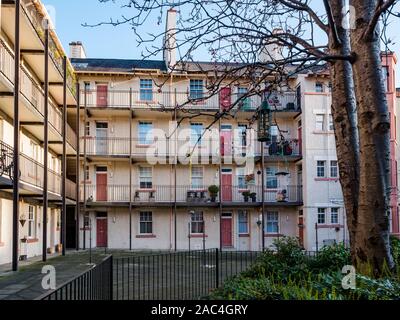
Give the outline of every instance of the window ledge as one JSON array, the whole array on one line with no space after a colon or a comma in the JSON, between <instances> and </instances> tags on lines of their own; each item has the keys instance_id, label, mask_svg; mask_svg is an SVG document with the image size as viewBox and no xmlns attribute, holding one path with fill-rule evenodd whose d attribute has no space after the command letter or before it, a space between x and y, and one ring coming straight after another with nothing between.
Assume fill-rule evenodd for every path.
<instances>
[{"instance_id":1,"label":"window ledge","mask_svg":"<svg viewBox=\"0 0 400 320\"><path fill-rule=\"evenodd\" d=\"M137 235L136 238L141 239L141 238L145 239L152 238L156 238L157 236L153 234L150 234L146 235Z\"/></svg>"},{"instance_id":2,"label":"window ledge","mask_svg":"<svg viewBox=\"0 0 400 320\"><path fill-rule=\"evenodd\" d=\"M281 237L285 236L283 234L273 233L264 233L264 237Z\"/></svg>"},{"instance_id":3,"label":"window ledge","mask_svg":"<svg viewBox=\"0 0 400 320\"><path fill-rule=\"evenodd\" d=\"M339 180L339 178L316 178L313 180L318 181L331 181L338 182Z\"/></svg>"},{"instance_id":4,"label":"window ledge","mask_svg":"<svg viewBox=\"0 0 400 320\"><path fill-rule=\"evenodd\" d=\"M26 239L26 242L24 242L30 244L37 243L39 242L39 239L35 238L29 238L31 239Z\"/></svg>"},{"instance_id":5,"label":"window ledge","mask_svg":"<svg viewBox=\"0 0 400 320\"><path fill-rule=\"evenodd\" d=\"M250 234L246 233L248 234L239 234L239 237L242 238L246 238L250 237Z\"/></svg>"},{"instance_id":6,"label":"window ledge","mask_svg":"<svg viewBox=\"0 0 400 320\"><path fill-rule=\"evenodd\" d=\"M207 238L208 236L209 235L197 234L192 234L188 237L193 238L203 238L203 237Z\"/></svg>"},{"instance_id":7,"label":"window ledge","mask_svg":"<svg viewBox=\"0 0 400 320\"><path fill-rule=\"evenodd\" d=\"M317 228L320 229L335 228L344 228L344 225L338 224L317 224Z\"/></svg>"}]
</instances>

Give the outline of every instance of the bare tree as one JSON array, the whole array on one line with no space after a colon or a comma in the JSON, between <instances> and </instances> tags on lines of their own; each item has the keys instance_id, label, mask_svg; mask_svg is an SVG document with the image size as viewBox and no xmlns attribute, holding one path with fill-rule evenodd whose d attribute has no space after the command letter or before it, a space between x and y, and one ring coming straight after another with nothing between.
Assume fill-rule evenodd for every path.
<instances>
[{"instance_id":1,"label":"bare tree","mask_svg":"<svg viewBox=\"0 0 400 320\"><path fill-rule=\"evenodd\" d=\"M321 1L303 0L180 0L149 0L145 1L119 0L121 6L131 9L131 16L96 24L131 25L141 44L145 46L144 58L159 54L166 48L154 45L161 42L168 43L180 53L180 59L169 64L169 72L183 72L195 67L211 76L207 86L210 96L217 94L222 84L235 83L239 78L248 80L250 91L234 103L230 109L214 114L214 120L229 115L242 100L251 95L262 95L279 87L286 86L290 77L302 71L320 66L330 70L332 85L332 107L341 184L343 192L351 246L352 261L361 273L371 269L377 277L386 263L391 270L395 266L390 251L389 239L390 155L390 121L382 75L381 54L381 37L386 25L380 30L381 17L396 16L395 7L397 0L349 0L350 7L346 6L348 0L325 0ZM154 16L160 23L170 7L180 12L177 26L164 32L144 34L143 25ZM212 64L197 63L195 57L197 52L207 50ZM278 44L282 49L278 54L274 50ZM185 111L185 104L177 107ZM98 0L105 3L111 0ZM256 118L256 113L250 121Z\"/></svg>"}]
</instances>

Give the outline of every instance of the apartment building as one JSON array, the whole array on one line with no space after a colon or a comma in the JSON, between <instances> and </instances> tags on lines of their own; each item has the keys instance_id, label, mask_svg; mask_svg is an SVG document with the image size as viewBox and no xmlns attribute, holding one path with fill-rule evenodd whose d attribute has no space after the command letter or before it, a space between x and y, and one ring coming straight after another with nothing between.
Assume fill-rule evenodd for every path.
<instances>
[{"instance_id":1,"label":"apartment building","mask_svg":"<svg viewBox=\"0 0 400 320\"><path fill-rule=\"evenodd\" d=\"M75 181L68 179L62 167L63 161L67 156L76 159L77 137L71 119L67 122L68 114L76 113L76 88L72 66L68 60L54 30L46 28L49 17L43 5L37 1L10 1L2 0L1 5L0 65L0 250L0 264L13 262L13 269L17 268L17 261L40 255L45 259L47 254L62 250L62 229L66 228L66 223L62 221L63 205L70 210L71 223L75 225L76 187ZM19 154L19 177L14 177L14 154ZM16 106L19 113L19 127L14 127ZM15 148L15 132L19 135L18 152ZM18 205L13 207L15 194L19 195ZM47 192L43 191L47 184ZM20 182L15 185L14 180ZM20 62L18 66L18 55Z\"/></svg>"}]
</instances>

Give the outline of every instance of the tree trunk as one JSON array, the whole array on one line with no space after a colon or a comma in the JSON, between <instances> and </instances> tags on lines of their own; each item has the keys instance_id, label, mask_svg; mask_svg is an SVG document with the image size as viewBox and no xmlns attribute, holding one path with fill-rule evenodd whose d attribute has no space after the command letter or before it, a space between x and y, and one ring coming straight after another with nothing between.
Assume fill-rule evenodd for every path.
<instances>
[{"instance_id":1,"label":"tree trunk","mask_svg":"<svg viewBox=\"0 0 400 320\"><path fill-rule=\"evenodd\" d=\"M338 60L331 63L332 99L332 115L334 124L337 153L341 184L346 212L347 227L349 232L352 260L355 261L355 241L358 222L358 203L359 181L359 145L357 124L356 103L354 92L354 88L352 66L350 61ZM337 34L338 38L337 41L331 28L329 38L329 46L330 54L349 56L351 52L349 32L342 27L342 10L346 0L334 0L330 3L334 21L337 26Z\"/></svg>"},{"instance_id":2,"label":"tree trunk","mask_svg":"<svg viewBox=\"0 0 400 320\"><path fill-rule=\"evenodd\" d=\"M364 273L372 271L375 276L380 276L385 261L391 269L395 266L390 252L389 233L389 221L388 217L389 211L390 187L390 124L387 99L383 83L380 49L379 27L376 27L373 35L365 34L376 6L377 0L351 0L350 4L355 8L355 19L356 27L350 32L351 46L355 60L353 64L353 69L357 107L360 147L360 183L357 228L354 239L355 263L358 271Z\"/></svg>"}]
</instances>

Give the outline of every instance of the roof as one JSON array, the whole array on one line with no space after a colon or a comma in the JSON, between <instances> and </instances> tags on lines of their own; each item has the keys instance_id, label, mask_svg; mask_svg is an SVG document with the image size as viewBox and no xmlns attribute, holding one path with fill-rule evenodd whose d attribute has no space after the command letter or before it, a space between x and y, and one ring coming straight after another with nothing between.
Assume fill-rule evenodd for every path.
<instances>
[{"instance_id":1,"label":"roof","mask_svg":"<svg viewBox=\"0 0 400 320\"><path fill-rule=\"evenodd\" d=\"M77 72L130 72L141 69L146 70L155 70L166 71L166 65L164 61L160 60L138 60L116 59L108 59L86 58L72 58L71 62Z\"/></svg>"}]
</instances>

